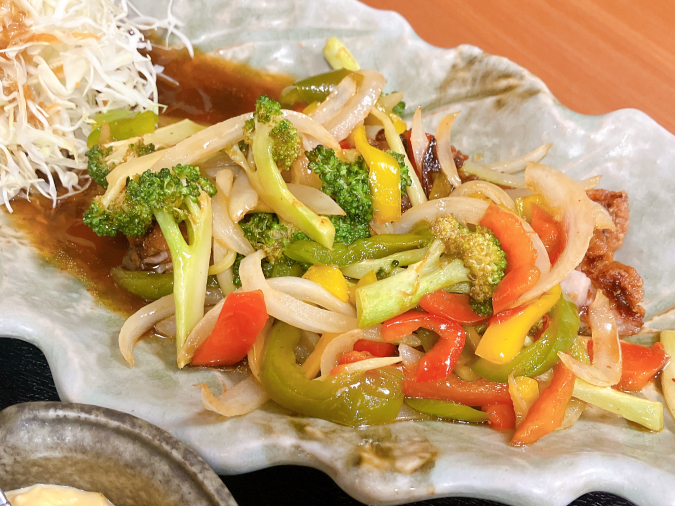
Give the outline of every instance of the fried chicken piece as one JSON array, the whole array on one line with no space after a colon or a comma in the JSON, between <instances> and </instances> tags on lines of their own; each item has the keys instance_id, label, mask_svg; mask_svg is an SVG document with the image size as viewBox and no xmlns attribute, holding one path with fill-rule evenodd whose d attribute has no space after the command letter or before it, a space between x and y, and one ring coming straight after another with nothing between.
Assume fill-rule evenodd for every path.
<instances>
[{"instance_id":1,"label":"fried chicken piece","mask_svg":"<svg viewBox=\"0 0 675 506\"><path fill-rule=\"evenodd\" d=\"M615 225L615 230L595 230L588 250L585 257L579 267L591 280L595 288L603 290L612 303L620 335L631 335L639 332L643 324L645 311L640 305L644 298L643 280L634 268L614 260L613 256L615 251L621 247L629 225L629 210L628 197L625 191L618 192L603 190L591 190L587 192L590 199L602 205L609 213Z\"/></svg>"},{"instance_id":2,"label":"fried chicken piece","mask_svg":"<svg viewBox=\"0 0 675 506\"><path fill-rule=\"evenodd\" d=\"M159 272L164 272L172 269L170 250L159 225L156 222L150 233L142 237L128 237L130 245L130 250L127 256L127 263L130 262L135 270L156 270Z\"/></svg>"}]
</instances>

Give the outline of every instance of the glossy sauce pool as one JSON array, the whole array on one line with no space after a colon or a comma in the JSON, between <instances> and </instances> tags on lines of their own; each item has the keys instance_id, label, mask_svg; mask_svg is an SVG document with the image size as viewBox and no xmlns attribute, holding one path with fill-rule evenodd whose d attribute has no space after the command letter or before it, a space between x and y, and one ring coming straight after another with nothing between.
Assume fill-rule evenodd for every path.
<instances>
[{"instance_id":1,"label":"glossy sauce pool","mask_svg":"<svg viewBox=\"0 0 675 506\"><path fill-rule=\"evenodd\" d=\"M78 277L98 300L110 308L125 315L130 315L147 302L127 292L115 284L109 272L112 268L121 265L128 248L128 241L121 235L115 238L98 237L82 223L82 217L92 200L101 190L92 182L91 186L81 194L59 201L55 208L52 201L39 195L31 195L31 202L19 197L11 201L14 212L9 216L13 225L25 233L33 245L48 262ZM160 118L160 124L177 119L188 118L204 124L212 124L253 110L255 102L260 95L265 94L276 99L284 88L294 81L290 76L264 73L242 64L203 54L196 54L192 60L185 50L155 49L150 54L153 62L164 67L164 77L158 77L159 102L168 106Z\"/></svg>"}]
</instances>

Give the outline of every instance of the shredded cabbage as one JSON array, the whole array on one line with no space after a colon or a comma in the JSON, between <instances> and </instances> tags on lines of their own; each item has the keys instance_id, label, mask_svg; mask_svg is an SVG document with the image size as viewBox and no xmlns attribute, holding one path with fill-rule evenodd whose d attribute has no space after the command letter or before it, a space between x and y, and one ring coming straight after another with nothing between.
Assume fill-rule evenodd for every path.
<instances>
[{"instance_id":1,"label":"shredded cabbage","mask_svg":"<svg viewBox=\"0 0 675 506\"><path fill-rule=\"evenodd\" d=\"M141 31L157 28L176 34L192 52L189 41L174 29L180 24L171 14L163 21L141 16L126 0L111 2L103 0L11 0L0 5L0 20L2 32L0 39L0 103L5 111L0 118L0 201L12 212L10 200L21 193L27 198L34 189L52 200L77 193L87 187L90 181L86 174L86 139L92 128L94 115L120 108L158 112L156 76L160 69L139 51L151 48Z\"/></svg>"}]
</instances>

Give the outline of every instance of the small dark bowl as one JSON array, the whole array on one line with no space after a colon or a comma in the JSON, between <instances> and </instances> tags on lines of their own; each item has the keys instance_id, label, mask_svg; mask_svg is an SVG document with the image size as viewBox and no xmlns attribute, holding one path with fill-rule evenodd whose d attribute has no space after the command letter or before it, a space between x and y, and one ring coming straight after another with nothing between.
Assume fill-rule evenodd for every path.
<instances>
[{"instance_id":1,"label":"small dark bowl","mask_svg":"<svg viewBox=\"0 0 675 506\"><path fill-rule=\"evenodd\" d=\"M236 506L236 502L220 479L198 455L166 432L138 418L113 410L87 405L52 402L35 402L11 406L0 412L0 487L6 491L41 483L70 486L85 490L101 492L116 506Z\"/></svg>"}]
</instances>

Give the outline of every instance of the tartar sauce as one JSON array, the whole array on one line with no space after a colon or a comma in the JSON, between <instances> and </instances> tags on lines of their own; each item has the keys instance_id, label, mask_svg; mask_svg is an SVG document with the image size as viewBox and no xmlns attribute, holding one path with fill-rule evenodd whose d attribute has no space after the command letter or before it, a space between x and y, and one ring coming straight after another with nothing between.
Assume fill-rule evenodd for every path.
<instances>
[{"instance_id":1,"label":"tartar sauce","mask_svg":"<svg viewBox=\"0 0 675 506\"><path fill-rule=\"evenodd\" d=\"M7 497L13 506L113 506L101 493L93 492L86 492L72 487L51 485L36 485L8 492Z\"/></svg>"}]
</instances>

